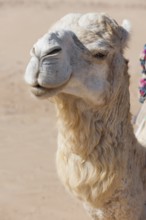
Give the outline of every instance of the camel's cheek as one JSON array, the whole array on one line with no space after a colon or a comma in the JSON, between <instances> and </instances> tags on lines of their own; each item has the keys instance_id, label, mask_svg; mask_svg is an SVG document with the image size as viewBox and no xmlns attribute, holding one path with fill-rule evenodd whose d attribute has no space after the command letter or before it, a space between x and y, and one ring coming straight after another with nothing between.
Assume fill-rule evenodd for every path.
<instances>
[{"instance_id":1,"label":"camel's cheek","mask_svg":"<svg viewBox=\"0 0 146 220\"><path fill-rule=\"evenodd\" d=\"M95 106L102 105L103 105L108 101L110 93L110 84L106 81L102 80L104 81L93 82L92 87L91 86L88 94L88 100L91 101L89 102ZM88 86L87 89L88 91Z\"/></svg>"},{"instance_id":2,"label":"camel's cheek","mask_svg":"<svg viewBox=\"0 0 146 220\"><path fill-rule=\"evenodd\" d=\"M94 106L104 105L107 100L109 100L111 93L111 87L109 82L107 79L106 68L104 71L104 68L102 74L99 74L97 71L98 68L92 68L95 66L91 65L92 69L90 71L89 67L84 70L82 68L80 72L79 73L79 69L74 70L72 76L70 80L66 86L63 90L63 92L69 94L74 95L81 98L86 102L91 105Z\"/></svg>"}]
</instances>

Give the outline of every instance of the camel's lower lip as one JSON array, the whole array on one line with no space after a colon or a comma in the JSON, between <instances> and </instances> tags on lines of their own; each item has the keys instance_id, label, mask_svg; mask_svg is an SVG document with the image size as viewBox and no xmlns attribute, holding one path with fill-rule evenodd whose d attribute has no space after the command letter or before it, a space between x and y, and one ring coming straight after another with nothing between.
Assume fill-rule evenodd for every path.
<instances>
[{"instance_id":1,"label":"camel's lower lip","mask_svg":"<svg viewBox=\"0 0 146 220\"><path fill-rule=\"evenodd\" d=\"M46 88L39 86L33 86L35 87L31 87L31 91L33 94L34 95L37 97L45 97L43 96L51 97L57 94L57 92L62 88L57 87L59 88L55 88L51 89L53 88L48 89L50 88Z\"/></svg>"},{"instance_id":2,"label":"camel's lower lip","mask_svg":"<svg viewBox=\"0 0 146 220\"><path fill-rule=\"evenodd\" d=\"M47 97L51 97L56 95L63 90L63 89L66 85L70 79L66 82L65 82L61 85L51 88L43 86L42 86L39 84L35 86L33 86L31 87L31 91L33 94L34 95L39 98L44 97L44 98Z\"/></svg>"}]
</instances>

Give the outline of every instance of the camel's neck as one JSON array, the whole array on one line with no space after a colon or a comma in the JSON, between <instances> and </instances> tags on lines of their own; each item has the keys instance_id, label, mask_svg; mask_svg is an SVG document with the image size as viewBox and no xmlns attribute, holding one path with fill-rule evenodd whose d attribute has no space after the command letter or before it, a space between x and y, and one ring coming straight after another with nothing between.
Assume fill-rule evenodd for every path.
<instances>
[{"instance_id":1,"label":"camel's neck","mask_svg":"<svg viewBox=\"0 0 146 220\"><path fill-rule=\"evenodd\" d=\"M97 109L96 112L80 100L78 100L73 97L70 98L63 96L57 102L59 129L57 161L57 165L58 173L64 185L77 196L83 200L93 204L94 203L100 202L100 195L109 193L113 191L113 187L117 186L119 181L117 175L120 179L123 175L122 173L126 165L128 148L132 146L132 140L134 136L130 122L129 105L129 100L125 101L125 93L123 95L108 105ZM122 101L124 104L122 107Z\"/></svg>"},{"instance_id":2,"label":"camel's neck","mask_svg":"<svg viewBox=\"0 0 146 220\"><path fill-rule=\"evenodd\" d=\"M73 97L67 98L69 101L66 100L66 97L63 97L57 106L58 112L59 126L59 130L60 134L63 139L63 143L61 145L62 148L64 142L64 147L66 146L67 150L68 150L85 158L97 148L100 152L107 147L112 147L112 151L120 145L118 144L124 142L126 138L126 142L128 137L131 138L132 132L132 127L130 122L129 101L125 102L125 98L123 94L123 97L119 97L116 101L106 106L101 107L95 110L94 110L81 101Z\"/></svg>"}]
</instances>

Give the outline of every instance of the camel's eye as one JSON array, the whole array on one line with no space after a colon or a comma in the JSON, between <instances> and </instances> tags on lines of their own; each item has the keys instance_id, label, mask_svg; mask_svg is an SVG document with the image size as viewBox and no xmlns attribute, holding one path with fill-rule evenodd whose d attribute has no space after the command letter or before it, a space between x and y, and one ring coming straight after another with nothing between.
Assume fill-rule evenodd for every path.
<instances>
[{"instance_id":1,"label":"camel's eye","mask_svg":"<svg viewBox=\"0 0 146 220\"><path fill-rule=\"evenodd\" d=\"M99 52L93 55L93 56L98 59L104 59L105 58L107 54L105 53Z\"/></svg>"}]
</instances>

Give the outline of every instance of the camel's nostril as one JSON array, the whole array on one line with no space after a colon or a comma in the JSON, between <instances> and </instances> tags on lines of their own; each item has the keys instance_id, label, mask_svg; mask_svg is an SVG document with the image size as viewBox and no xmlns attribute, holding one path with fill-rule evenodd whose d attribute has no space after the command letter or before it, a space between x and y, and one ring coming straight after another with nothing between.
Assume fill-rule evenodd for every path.
<instances>
[{"instance_id":1,"label":"camel's nostril","mask_svg":"<svg viewBox=\"0 0 146 220\"><path fill-rule=\"evenodd\" d=\"M56 48L52 50L47 53L46 55L53 55L58 53L61 52L62 49L60 48Z\"/></svg>"}]
</instances>

